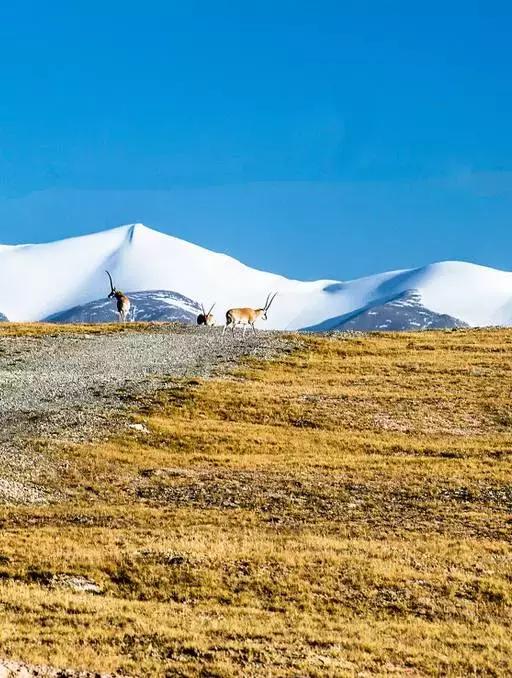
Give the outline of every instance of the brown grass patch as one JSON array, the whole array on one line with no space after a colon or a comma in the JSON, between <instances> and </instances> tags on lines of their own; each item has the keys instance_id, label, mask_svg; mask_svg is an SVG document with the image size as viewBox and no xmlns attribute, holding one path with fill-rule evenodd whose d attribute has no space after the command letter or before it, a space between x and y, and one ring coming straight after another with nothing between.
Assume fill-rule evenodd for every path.
<instances>
[{"instance_id":1,"label":"brown grass patch","mask_svg":"<svg viewBox=\"0 0 512 678\"><path fill-rule=\"evenodd\" d=\"M156 676L307 675L511 675L510 617L512 610L511 543L512 511L512 332L507 330L467 331L342 338L303 337L300 349L273 362L249 361L233 379L185 382L138 406L133 418L147 426L148 433L133 431L101 445L71 446L60 452L68 469L62 481L71 495L68 503L53 507L0 510L0 567L1 645L4 653L31 661ZM82 575L102 586L103 595L85 594L47 585L56 574Z\"/></svg>"},{"instance_id":2,"label":"brown grass patch","mask_svg":"<svg viewBox=\"0 0 512 678\"><path fill-rule=\"evenodd\" d=\"M23 337L56 336L70 334L100 334L133 331L141 332L148 331L155 331L155 328L168 328L172 327L175 331L179 329L179 323L165 323L161 322L147 323L120 323L116 322L108 323L89 323L77 324L33 322L34 323L0 322L0 338L5 337Z\"/></svg>"}]
</instances>

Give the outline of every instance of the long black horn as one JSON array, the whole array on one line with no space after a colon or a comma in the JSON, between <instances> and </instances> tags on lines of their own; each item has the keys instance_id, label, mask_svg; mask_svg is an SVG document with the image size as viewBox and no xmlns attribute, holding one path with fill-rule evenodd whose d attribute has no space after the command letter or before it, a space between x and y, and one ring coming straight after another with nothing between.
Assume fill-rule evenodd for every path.
<instances>
[{"instance_id":1,"label":"long black horn","mask_svg":"<svg viewBox=\"0 0 512 678\"><path fill-rule=\"evenodd\" d=\"M277 296L277 291L270 299L267 304L266 309L268 311L276 296ZM270 295L269 296L270 298Z\"/></svg>"},{"instance_id":2,"label":"long black horn","mask_svg":"<svg viewBox=\"0 0 512 678\"><path fill-rule=\"evenodd\" d=\"M105 271L107 274L109 278L111 287L111 291L113 292L115 288L114 287L111 274L110 275L109 271Z\"/></svg>"},{"instance_id":3,"label":"long black horn","mask_svg":"<svg viewBox=\"0 0 512 678\"><path fill-rule=\"evenodd\" d=\"M216 304L216 301L211 307L208 312L207 316L209 316L211 313Z\"/></svg>"},{"instance_id":4,"label":"long black horn","mask_svg":"<svg viewBox=\"0 0 512 678\"><path fill-rule=\"evenodd\" d=\"M201 302L201 309L202 315L206 317L205 308L204 310L204 306Z\"/></svg>"}]
</instances>

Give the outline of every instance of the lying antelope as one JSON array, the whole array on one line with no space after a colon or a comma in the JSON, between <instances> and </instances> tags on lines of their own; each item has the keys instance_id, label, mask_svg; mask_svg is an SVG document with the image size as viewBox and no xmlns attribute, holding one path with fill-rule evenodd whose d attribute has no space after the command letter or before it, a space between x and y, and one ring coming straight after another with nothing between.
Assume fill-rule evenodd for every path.
<instances>
[{"instance_id":1,"label":"lying antelope","mask_svg":"<svg viewBox=\"0 0 512 678\"><path fill-rule=\"evenodd\" d=\"M216 304L214 303L206 314L203 304L201 304L201 309L202 313L197 316L197 325L212 326L216 323L215 322L212 312Z\"/></svg>"},{"instance_id":2,"label":"lying antelope","mask_svg":"<svg viewBox=\"0 0 512 678\"><path fill-rule=\"evenodd\" d=\"M245 336L245 332L248 326L250 326L256 335L255 322L259 319L267 320L267 315L271 305L277 295L277 291L273 296L269 294L263 308L256 309L246 308L234 308L227 311L226 316L226 322L222 335L230 325L234 336L235 326L238 325L243 325L243 336Z\"/></svg>"},{"instance_id":3,"label":"lying antelope","mask_svg":"<svg viewBox=\"0 0 512 678\"><path fill-rule=\"evenodd\" d=\"M109 299L116 298L117 310L120 322L126 322L130 308L131 304L129 298L120 291L116 289L113 283L112 277L108 270L106 272L109 278L111 287L111 291L108 295Z\"/></svg>"}]
</instances>

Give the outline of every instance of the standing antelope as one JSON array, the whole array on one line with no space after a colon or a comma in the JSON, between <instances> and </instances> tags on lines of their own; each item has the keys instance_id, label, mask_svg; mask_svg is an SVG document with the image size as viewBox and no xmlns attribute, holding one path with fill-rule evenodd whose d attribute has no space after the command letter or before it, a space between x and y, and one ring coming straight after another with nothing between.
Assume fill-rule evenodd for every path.
<instances>
[{"instance_id":1,"label":"standing antelope","mask_svg":"<svg viewBox=\"0 0 512 678\"><path fill-rule=\"evenodd\" d=\"M111 287L111 291L108 295L108 299L115 298L116 300L117 310L120 322L126 322L130 308L131 304L129 298L120 291L116 289L113 283L112 276L107 270L106 272L109 278Z\"/></svg>"},{"instance_id":2,"label":"standing antelope","mask_svg":"<svg viewBox=\"0 0 512 678\"><path fill-rule=\"evenodd\" d=\"M234 336L235 326L238 325L243 325L243 336L245 336L245 332L248 326L250 326L256 335L255 322L260 318L267 321L267 314L273 301L277 295L277 291L273 296L269 294L263 308L256 309L248 308L234 308L227 311L226 316L226 324L223 330L223 334L230 325Z\"/></svg>"},{"instance_id":3,"label":"standing antelope","mask_svg":"<svg viewBox=\"0 0 512 678\"><path fill-rule=\"evenodd\" d=\"M203 304L201 304L201 309L202 313L197 316L197 325L212 326L216 323L215 322L212 312L216 304L214 303L206 314Z\"/></svg>"}]
</instances>

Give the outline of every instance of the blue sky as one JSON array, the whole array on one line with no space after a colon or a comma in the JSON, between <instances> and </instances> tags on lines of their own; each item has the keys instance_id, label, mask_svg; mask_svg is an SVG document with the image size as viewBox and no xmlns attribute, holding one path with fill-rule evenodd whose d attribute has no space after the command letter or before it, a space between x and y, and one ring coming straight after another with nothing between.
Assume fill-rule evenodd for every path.
<instances>
[{"instance_id":1,"label":"blue sky","mask_svg":"<svg viewBox=\"0 0 512 678\"><path fill-rule=\"evenodd\" d=\"M27 2L0 7L0 242L44 241L137 221L237 257L251 265L302 278L349 278L391 268L408 267L439 259L458 258L509 269L512 246L512 59L510 41L512 10L506 2L351 2L263 0L256 2L61 2Z\"/></svg>"}]
</instances>

